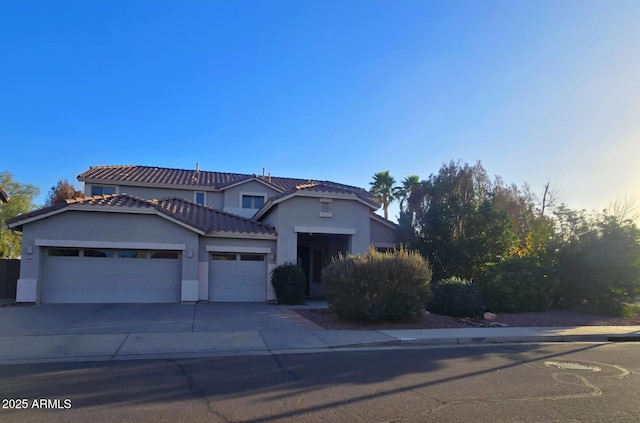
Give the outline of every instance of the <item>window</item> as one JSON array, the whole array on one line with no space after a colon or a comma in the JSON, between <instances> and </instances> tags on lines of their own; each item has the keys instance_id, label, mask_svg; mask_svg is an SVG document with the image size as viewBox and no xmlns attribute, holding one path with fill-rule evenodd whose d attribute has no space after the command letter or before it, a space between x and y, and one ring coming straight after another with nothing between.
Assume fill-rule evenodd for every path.
<instances>
[{"instance_id":1,"label":"window","mask_svg":"<svg viewBox=\"0 0 640 423\"><path fill-rule=\"evenodd\" d=\"M264 196L252 195L242 195L242 208L249 209L259 209L263 206L264 202Z\"/></svg>"},{"instance_id":2,"label":"window","mask_svg":"<svg viewBox=\"0 0 640 423\"><path fill-rule=\"evenodd\" d=\"M104 195L115 194L116 192L116 188L112 186L92 186L91 189L91 195Z\"/></svg>"},{"instance_id":3,"label":"window","mask_svg":"<svg viewBox=\"0 0 640 423\"><path fill-rule=\"evenodd\" d=\"M235 261L236 259L236 254L230 253L212 253L211 255L211 259L213 260L226 261Z\"/></svg>"},{"instance_id":4,"label":"window","mask_svg":"<svg viewBox=\"0 0 640 423\"><path fill-rule=\"evenodd\" d=\"M240 260L243 261L264 261L265 256L261 254L241 254L240 256Z\"/></svg>"},{"instance_id":5,"label":"window","mask_svg":"<svg viewBox=\"0 0 640 423\"><path fill-rule=\"evenodd\" d=\"M78 257L79 255L79 249L57 248L50 248L48 251L48 256L60 257L65 256L71 256Z\"/></svg>"},{"instance_id":6,"label":"window","mask_svg":"<svg viewBox=\"0 0 640 423\"><path fill-rule=\"evenodd\" d=\"M116 253L116 257L119 258L140 258L144 259L148 256L146 251L134 250L118 250Z\"/></svg>"},{"instance_id":7,"label":"window","mask_svg":"<svg viewBox=\"0 0 640 423\"><path fill-rule=\"evenodd\" d=\"M178 259L180 254L176 251L155 251L151 253L150 258L153 259Z\"/></svg>"},{"instance_id":8,"label":"window","mask_svg":"<svg viewBox=\"0 0 640 423\"><path fill-rule=\"evenodd\" d=\"M321 198L320 201L321 205L321 209L319 215L321 217L326 217L330 218L334 216L330 210L330 205L332 201L331 199Z\"/></svg>"},{"instance_id":9,"label":"window","mask_svg":"<svg viewBox=\"0 0 640 423\"><path fill-rule=\"evenodd\" d=\"M195 203L205 205L206 201L206 196L205 192L195 192L194 195L194 201Z\"/></svg>"},{"instance_id":10,"label":"window","mask_svg":"<svg viewBox=\"0 0 640 423\"><path fill-rule=\"evenodd\" d=\"M84 252L84 257L113 257L113 250L99 249L85 249Z\"/></svg>"}]
</instances>

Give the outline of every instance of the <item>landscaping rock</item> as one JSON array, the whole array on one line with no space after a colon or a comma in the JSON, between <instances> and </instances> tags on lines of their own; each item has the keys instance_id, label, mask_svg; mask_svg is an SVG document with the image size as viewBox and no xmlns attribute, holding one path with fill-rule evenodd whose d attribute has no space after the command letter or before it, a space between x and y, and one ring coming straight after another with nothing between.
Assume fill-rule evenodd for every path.
<instances>
[{"instance_id":1,"label":"landscaping rock","mask_svg":"<svg viewBox=\"0 0 640 423\"><path fill-rule=\"evenodd\" d=\"M489 312L485 312L483 316L484 320L495 320L497 317L497 315L493 313Z\"/></svg>"}]
</instances>

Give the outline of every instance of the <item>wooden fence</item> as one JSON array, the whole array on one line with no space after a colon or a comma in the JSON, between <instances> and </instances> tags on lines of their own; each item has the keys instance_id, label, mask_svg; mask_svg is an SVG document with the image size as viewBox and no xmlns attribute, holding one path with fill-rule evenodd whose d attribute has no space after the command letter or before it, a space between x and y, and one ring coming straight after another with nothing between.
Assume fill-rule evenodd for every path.
<instances>
[{"instance_id":1,"label":"wooden fence","mask_svg":"<svg viewBox=\"0 0 640 423\"><path fill-rule=\"evenodd\" d=\"M20 271L20 260L16 259L0 259L0 299L11 299L15 300L16 296L16 289Z\"/></svg>"}]
</instances>

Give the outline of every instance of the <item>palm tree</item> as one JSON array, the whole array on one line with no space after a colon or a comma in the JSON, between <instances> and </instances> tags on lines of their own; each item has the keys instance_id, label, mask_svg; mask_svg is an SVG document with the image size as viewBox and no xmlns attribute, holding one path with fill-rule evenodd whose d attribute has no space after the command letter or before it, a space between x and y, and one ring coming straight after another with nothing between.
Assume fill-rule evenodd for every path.
<instances>
[{"instance_id":1,"label":"palm tree","mask_svg":"<svg viewBox=\"0 0 640 423\"><path fill-rule=\"evenodd\" d=\"M412 192L413 188L420 183L419 176L417 175L410 175L402 180L402 186L398 186L393 188L394 197L400 201L400 210L403 210L404 203L408 198Z\"/></svg>"},{"instance_id":2,"label":"palm tree","mask_svg":"<svg viewBox=\"0 0 640 423\"><path fill-rule=\"evenodd\" d=\"M373 182L370 182L371 187L369 191L378 198L383 207L384 215L385 219L388 219L388 206L394 200L393 187L396 181L390 174L389 171L382 171L373 175Z\"/></svg>"}]
</instances>

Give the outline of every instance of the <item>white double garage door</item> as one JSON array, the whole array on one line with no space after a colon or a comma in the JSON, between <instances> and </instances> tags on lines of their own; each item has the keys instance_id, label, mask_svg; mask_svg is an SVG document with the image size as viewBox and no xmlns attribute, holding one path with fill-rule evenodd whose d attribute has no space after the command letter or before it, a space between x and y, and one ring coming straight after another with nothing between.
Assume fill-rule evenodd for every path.
<instances>
[{"instance_id":1,"label":"white double garage door","mask_svg":"<svg viewBox=\"0 0 640 423\"><path fill-rule=\"evenodd\" d=\"M175 251L76 248L48 248L46 252L41 301L45 303L179 303L181 299L181 251ZM211 253L209 265L208 297L209 301L224 302L264 302L266 297L266 256L261 254Z\"/></svg>"}]
</instances>

